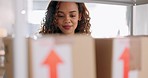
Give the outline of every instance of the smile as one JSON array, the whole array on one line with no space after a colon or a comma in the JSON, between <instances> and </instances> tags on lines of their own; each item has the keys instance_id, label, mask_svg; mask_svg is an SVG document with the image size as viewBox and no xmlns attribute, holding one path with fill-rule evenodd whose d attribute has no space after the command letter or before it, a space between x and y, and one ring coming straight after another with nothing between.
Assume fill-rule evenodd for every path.
<instances>
[{"instance_id":1,"label":"smile","mask_svg":"<svg viewBox=\"0 0 148 78\"><path fill-rule=\"evenodd\" d=\"M64 25L63 27L65 30L69 30L72 26L68 25Z\"/></svg>"}]
</instances>

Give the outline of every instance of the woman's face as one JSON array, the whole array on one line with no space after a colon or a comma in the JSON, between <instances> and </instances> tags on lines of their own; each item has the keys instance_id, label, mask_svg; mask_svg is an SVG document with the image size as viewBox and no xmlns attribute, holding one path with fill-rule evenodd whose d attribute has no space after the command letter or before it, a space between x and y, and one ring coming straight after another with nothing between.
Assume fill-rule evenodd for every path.
<instances>
[{"instance_id":1,"label":"woman's face","mask_svg":"<svg viewBox=\"0 0 148 78\"><path fill-rule=\"evenodd\" d=\"M76 29L78 24L78 20L80 20L80 17L78 9L78 5L74 2L62 2L59 4L59 8L57 14L57 23L60 30L65 34L70 35L75 33L75 29Z\"/></svg>"}]
</instances>

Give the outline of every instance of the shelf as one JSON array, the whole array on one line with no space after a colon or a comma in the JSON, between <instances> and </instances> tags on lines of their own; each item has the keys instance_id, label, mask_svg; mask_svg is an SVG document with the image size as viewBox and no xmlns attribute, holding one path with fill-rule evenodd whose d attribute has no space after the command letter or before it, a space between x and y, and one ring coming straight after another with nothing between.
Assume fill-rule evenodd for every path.
<instances>
[{"instance_id":1,"label":"shelf","mask_svg":"<svg viewBox=\"0 0 148 78\"><path fill-rule=\"evenodd\" d=\"M148 0L59 0L62 1L71 1L80 2L84 2L97 3L102 3L113 4L126 5L133 5L134 7L135 3L137 5L147 4L148 2ZM53 0L56 1L60 1L58 0Z\"/></svg>"},{"instance_id":2,"label":"shelf","mask_svg":"<svg viewBox=\"0 0 148 78\"><path fill-rule=\"evenodd\" d=\"M144 4L148 4L148 0L137 0L136 3L138 5Z\"/></svg>"},{"instance_id":3,"label":"shelf","mask_svg":"<svg viewBox=\"0 0 148 78\"><path fill-rule=\"evenodd\" d=\"M100 3L111 4L124 5L133 5L134 2L131 0L59 0L62 1L71 1L72 3L72 1L76 2L80 2L93 3ZM52 0L55 1L60 1L58 0Z\"/></svg>"}]
</instances>

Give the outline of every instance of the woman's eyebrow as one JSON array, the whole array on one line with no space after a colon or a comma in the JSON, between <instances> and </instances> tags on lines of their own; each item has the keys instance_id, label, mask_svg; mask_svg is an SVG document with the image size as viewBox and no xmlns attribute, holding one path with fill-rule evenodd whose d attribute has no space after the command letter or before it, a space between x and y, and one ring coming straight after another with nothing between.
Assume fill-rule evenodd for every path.
<instances>
[{"instance_id":1,"label":"woman's eyebrow","mask_svg":"<svg viewBox=\"0 0 148 78\"><path fill-rule=\"evenodd\" d=\"M71 11L68 13L73 13L78 11ZM62 11L58 11L58 13L65 13Z\"/></svg>"},{"instance_id":2,"label":"woman's eyebrow","mask_svg":"<svg viewBox=\"0 0 148 78\"><path fill-rule=\"evenodd\" d=\"M68 13L72 13L77 11L71 11Z\"/></svg>"},{"instance_id":3,"label":"woman's eyebrow","mask_svg":"<svg viewBox=\"0 0 148 78\"><path fill-rule=\"evenodd\" d=\"M57 12L59 13L63 13L65 12L59 11Z\"/></svg>"}]
</instances>

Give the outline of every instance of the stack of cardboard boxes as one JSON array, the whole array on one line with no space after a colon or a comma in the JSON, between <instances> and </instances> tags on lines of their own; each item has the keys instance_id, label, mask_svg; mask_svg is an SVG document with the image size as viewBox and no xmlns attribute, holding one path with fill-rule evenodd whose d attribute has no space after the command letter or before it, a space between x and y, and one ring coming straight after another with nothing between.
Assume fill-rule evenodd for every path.
<instances>
[{"instance_id":1,"label":"stack of cardboard boxes","mask_svg":"<svg viewBox=\"0 0 148 78\"><path fill-rule=\"evenodd\" d=\"M148 73L148 61L146 61L148 54L148 47L147 49L148 43L148 37L135 37L113 38L95 38L95 39L89 36L80 35L68 36L47 35L47 36L40 37L36 39L31 38L27 38L28 44L28 57L29 55L28 64L28 74L29 74L28 78L147 78L148 76L147 71ZM12 39L5 39L4 42L5 42L6 52L6 57L8 61L6 64L6 68L7 72L6 73L8 78L12 78L14 73L11 71L16 69L13 69L13 59L12 61L13 55L12 57L13 51L12 53L13 48L12 44L10 45L12 41Z\"/></svg>"}]
</instances>

